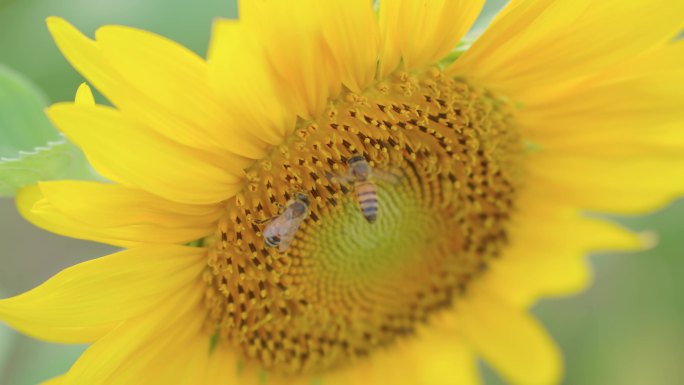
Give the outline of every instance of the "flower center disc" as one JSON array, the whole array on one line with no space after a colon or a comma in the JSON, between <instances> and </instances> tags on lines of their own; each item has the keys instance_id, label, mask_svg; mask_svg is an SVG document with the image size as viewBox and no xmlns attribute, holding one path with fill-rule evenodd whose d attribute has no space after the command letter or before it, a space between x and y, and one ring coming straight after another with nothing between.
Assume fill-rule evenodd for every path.
<instances>
[{"instance_id":1,"label":"flower center disc","mask_svg":"<svg viewBox=\"0 0 684 385\"><path fill-rule=\"evenodd\" d=\"M474 277L481 273L506 242L506 228L518 184L521 143L516 131L510 127L509 105L486 92L445 76L436 68L418 75L396 74L359 95L345 92L318 121L302 122L290 138L247 171L248 182L244 190L227 204L226 215L221 219L216 235L210 239L206 299L209 326L216 331L221 343L229 343L242 353L245 363L255 363L269 372L296 374L314 374L350 363L404 336L411 335L418 324L428 322L432 313L452 306ZM281 215L296 194L303 192L309 201L309 214L295 229L293 241L282 251L265 243L263 232L271 222L262 221ZM350 158L361 155L372 169L369 181L377 191L377 220L371 223L365 218L357 197L361 186L347 179Z\"/></svg>"}]
</instances>

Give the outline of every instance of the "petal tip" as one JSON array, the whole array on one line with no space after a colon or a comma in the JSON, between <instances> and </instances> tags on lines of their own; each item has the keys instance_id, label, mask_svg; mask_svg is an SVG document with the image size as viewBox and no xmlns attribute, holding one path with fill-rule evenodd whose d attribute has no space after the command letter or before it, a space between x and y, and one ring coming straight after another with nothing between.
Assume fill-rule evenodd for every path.
<instances>
[{"instance_id":1,"label":"petal tip","mask_svg":"<svg viewBox=\"0 0 684 385\"><path fill-rule=\"evenodd\" d=\"M79 105L88 106L94 106L95 104L94 98L91 89L85 81L78 87L75 97L75 104Z\"/></svg>"},{"instance_id":2,"label":"petal tip","mask_svg":"<svg viewBox=\"0 0 684 385\"><path fill-rule=\"evenodd\" d=\"M53 37L57 34L64 29L74 29L75 27L62 17L56 16L48 16L45 20L48 30Z\"/></svg>"}]
</instances>

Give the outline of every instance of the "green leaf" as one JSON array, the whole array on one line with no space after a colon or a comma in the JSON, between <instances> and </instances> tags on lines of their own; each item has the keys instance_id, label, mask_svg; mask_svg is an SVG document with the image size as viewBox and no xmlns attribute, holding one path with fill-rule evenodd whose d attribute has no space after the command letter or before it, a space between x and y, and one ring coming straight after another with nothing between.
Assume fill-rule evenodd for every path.
<instances>
[{"instance_id":1,"label":"green leaf","mask_svg":"<svg viewBox=\"0 0 684 385\"><path fill-rule=\"evenodd\" d=\"M9 157L16 156L19 150L30 150L37 146L59 139L58 134L48 120L43 111L48 102L43 93L26 78L4 66L0 64L0 157Z\"/></svg>"},{"instance_id":2,"label":"green leaf","mask_svg":"<svg viewBox=\"0 0 684 385\"><path fill-rule=\"evenodd\" d=\"M48 102L42 92L27 79L6 67L0 64L0 196L14 196L20 187L42 180L57 179L94 179L95 175L81 151L54 129L43 111Z\"/></svg>"},{"instance_id":3,"label":"green leaf","mask_svg":"<svg viewBox=\"0 0 684 385\"><path fill-rule=\"evenodd\" d=\"M97 179L81 151L62 137L60 141L50 142L45 146L39 146L28 152L21 151L17 158L0 158L0 196L14 196L19 188L42 180L59 179Z\"/></svg>"}]
</instances>

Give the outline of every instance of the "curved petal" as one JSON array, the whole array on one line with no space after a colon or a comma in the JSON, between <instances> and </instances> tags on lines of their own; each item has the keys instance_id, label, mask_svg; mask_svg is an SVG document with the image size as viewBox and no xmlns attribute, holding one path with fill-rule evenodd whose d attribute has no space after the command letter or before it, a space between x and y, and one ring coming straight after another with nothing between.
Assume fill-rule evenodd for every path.
<instances>
[{"instance_id":1,"label":"curved petal","mask_svg":"<svg viewBox=\"0 0 684 385\"><path fill-rule=\"evenodd\" d=\"M596 156L622 156L644 155L659 157L684 153L684 134L681 128L684 124L684 40L676 43L666 45L583 80L583 81L535 100L530 100L519 113L517 119L527 138L537 143L544 149L554 153L573 153Z\"/></svg>"},{"instance_id":2,"label":"curved petal","mask_svg":"<svg viewBox=\"0 0 684 385\"><path fill-rule=\"evenodd\" d=\"M288 96L287 99L296 113L305 118L318 117L328 105L328 100L335 97L341 91L341 80L339 70L331 56L330 49L325 42L321 23L320 4L314 0L304 0L291 2L263 0L240 2L239 16L248 29L262 45L267 59L276 75L282 93Z\"/></svg>"},{"instance_id":3,"label":"curved petal","mask_svg":"<svg viewBox=\"0 0 684 385\"><path fill-rule=\"evenodd\" d=\"M206 249L171 245L161 245L136 248L82 263L62 271L41 285L27 292L11 298L0 300L0 318L13 327L31 336L49 341L67 343L81 343L96 340L125 320L156 308L158 303L197 281L205 264Z\"/></svg>"},{"instance_id":4,"label":"curved petal","mask_svg":"<svg viewBox=\"0 0 684 385\"><path fill-rule=\"evenodd\" d=\"M376 70L379 51L379 30L374 11L372 2L364 0L328 0L320 10L321 23L325 40L339 68L342 82L345 86L354 92L360 93L373 81Z\"/></svg>"},{"instance_id":5,"label":"curved petal","mask_svg":"<svg viewBox=\"0 0 684 385\"><path fill-rule=\"evenodd\" d=\"M221 205L190 205L169 201L143 191L129 188L120 185L82 181L53 181L39 183L40 190L46 200L58 210L93 227L103 227L122 226L136 224L155 224L161 227L208 227L219 218L223 211Z\"/></svg>"},{"instance_id":6,"label":"curved petal","mask_svg":"<svg viewBox=\"0 0 684 385\"><path fill-rule=\"evenodd\" d=\"M321 380L323 384L330 385L363 384L395 384L402 385L423 384L446 385L450 384L469 385L477 385L481 383L475 354L468 346L461 336L458 327L458 321L450 315L438 318L430 324L420 328L414 337L408 340L401 341L387 349L374 352L367 360L355 363L354 367L324 376Z\"/></svg>"},{"instance_id":7,"label":"curved petal","mask_svg":"<svg viewBox=\"0 0 684 385\"><path fill-rule=\"evenodd\" d=\"M380 0L379 20L382 36L382 56L379 76L383 77L395 69L402 59L406 68L410 70L423 66L433 64L448 54L466 34L477 18L485 2L484 0Z\"/></svg>"},{"instance_id":8,"label":"curved petal","mask_svg":"<svg viewBox=\"0 0 684 385\"><path fill-rule=\"evenodd\" d=\"M48 28L59 49L76 70L80 73L119 109L131 119L135 120L146 129L188 146L205 151L223 162L233 163L236 156L217 145L221 143L233 148L230 142L209 140L206 129L197 119L202 117L198 110L190 110L182 104L186 94L193 90L197 91L197 87L190 88L179 94L175 89L173 94L160 94L150 95L142 88L150 85L142 79L140 84L132 83L127 79L140 80L134 76L140 73L134 71L132 77L125 78L110 61L97 43L84 36L74 27L63 19L56 17L48 17L47 22ZM197 68L189 64L188 53L178 46L171 47L158 42L156 48L163 47L175 54L186 58L184 69ZM163 66L155 69L161 73L166 69L172 72L171 61L165 61ZM165 83L175 83L174 78ZM210 126L217 129L222 128Z\"/></svg>"},{"instance_id":9,"label":"curved petal","mask_svg":"<svg viewBox=\"0 0 684 385\"><path fill-rule=\"evenodd\" d=\"M683 27L684 2L667 0L638 0L626 2L621 0L575 0L571 1L555 0L522 0L510 2L507 8L498 16L490 27L461 58L448 69L448 73L464 77L515 98L524 100L526 96L569 79L586 75L599 71L674 38ZM638 25L647 27L634 28Z\"/></svg>"},{"instance_id":10,"label":"curved petal","mask_svg":"<svg viewBox=\"0 0 684 385\"><path fill-rule=\"evenodd\" d=\"M455 323L450 324L430 325L419 332L417 338L408 351L409 355L408 359L415 363L417 383L426 384L450 384L477 385L481 383L480 375L478 369L477 358L474 352L466 343L460 335ZM397 362L396 367L402 364Z\"/></svg>"},{"instance_id":11,"label":"curved petal","mask_svg":"<svg viewBox=\"0 0 684 385\"><path fill-rule=\"evenodd\" d=\"M214 91L221 99L238 127L248 128L268 142L275 145L280 144L294 128L296 115L291 109L278 88L277 80L264 56L263 51L254 37L241 21L219 19L214 22L208 57L209 74Z\"/></svg>"},{"instance_id":12,"label":"curved petal","mask_svg":"<svg viewBox=\"0 0 684 385\"><path fill-rule=\"evenodd\" d=\"M90 106L94 106L95 102L94 97L90 88L86 83L82 83L78 88L76 93L74 102L78 105Z\"/></svg>"},{"instance_id":13,"label":"curved petal","mask_svg":"<svg viewBox=\"0 0 684 385\"><path fill-rule=\"evenodd\" d=\"M101 229L92 228L63 214L51 206L44 198L37 185L23 187L17 194L16 201L17 208L20 214L33 225L64 236L89 240L121 247L134 247L140 243L129 239L131 234L129 229L108 229L104 231ZM40 210L34 213L34 208L40 201ZM167 232L164 236L168 236Z\"/></svg>"},{"instance_id":14,"label":"curved petal","mask_svg":"<svg viewBox=\"0 0 684 385\"><path fill-rule=\"evenodd\" d=\"M125 321L86 350L64 378L63 385L100 384L130 384L134 383L155 384L205 384L206 368L209 357L209 334L203 339L202 327L204 319L199 304L202 292L201 285L188 285L181 290L176 291L173 296L161 301L152 309L142 316Z\"/></svg>"},{"instance_id":15,"label":"curved petal","mask_svg":"<svg viewBox=\"0 0 684 385\"><path fill-rule=\"evenodd\" d=\"M240 365L235 353L229 347L219 344L209 356L206 372L206 385L231 385L235 384L246 385L260 385L260 378L245 380L244 376L241 376L242 367ZM206 347L206 340L200 339L199 343Z\"/></svg>"},{"instance_id":16,"label":"curved petal","mask_svg":"<svg viewBox=\"0 0 684 385\"><path fill-rule=\"evenodd\" d=\"M530 155L528 166L528 182L545 200L565 205L601 212L622 213L645 213L662 207L684 193L684 157L679 157L674 159L651 157L626 158L618 161L599 157L579 157L573 154L561 154L557 155L545 152Z\"/></svg>"},{"instance_id":17,"label":"curved petal","mask_svg":"<svg viewBox=\"0 0 684 385\"><path fill-rule=\"evenodd\" d=\"M684 131L680 128L684 127L684 42L665 45L585 79L569 87L562 87L547 96L546 100L533 100L519 112L517 119L526 138L537 144L540 150L529 156L529 183L549 200L568 205L600 211L639 213L658 208L684 192Z\"/></svg>"},{"instance_id":18,"label":"curved petal","mask_svg":"<svg viewBox=\"0 0 684 385\"><path fill-rule=\"evenodd\" d=\"M518 214L514 217L509 236L510 242L506 249L504 257L490 263L488 271L476 284L517 306L527 307L542 296L554 296L574 294L588 286L591 278L591 270L585 259L590 252L639 250L649 246L648 240L617 225L598 219L585 217L577 210L550 204L541 204L546 201L539 195L529 193L520 199Z\"/></svg>"},{"instance_id":19,"label":"curved petal","mask_svg":"<svg viewBox=\"0 0 684 385\"><path fill-rule=\"evenodd\" d=\"M205 135L207 142L239 155L252 159L262 158L265 154L267 144L245 126L231 126L227 112L218 102L209 84L208 67L204 60L189 50L168 39L146 31L120 26L105 26L96 31L96 41L104 56L126 81L137 86L141 93L160 104L167 110L179 115L194 128Z\"/></svg>"},{"instance_id":20,"label":"curved petal","mask_svg":"<svg viewBox=\"0 0 684 385\"><path fill-rule=\"evenodd\" d=\"M458 314L459 323L464 337L471 347L513 384L536 385L558 384L562 374L562 360L559 350L539 323L526 313L525 309L514 308L504 302L489 296L485 292L480 291L472 294L459 303Z\"/></svg>"},{"instance_id":21,"label":"curved petal","mask_svg":"<svg viewBox=\"0 0 684 385\"><path fill-rule=\"evenodd\" d=\"M244 165L239 163L216 165L215 160L206 154L170 141L143 128L116 110L108 107L100 106L85 106L68 103L60 103L48 108L48 115L55 125L83 150L95 168L104 173L112 172L116 175L105 175L111 179L135 186L173 201L194 204L211 204L227 199L241 188L240 173ZM98 168L99 163L106 166Z\"/></svg>"},{"instance_id":22,"label":"curved petal","mask_svg":"<svg viewBox=\"0 0 684 385\"><path fill-rule=\"evenodd\" d=\"M211 206L186 205L168 201L140 190L132 189L119 185L77 181L41 182L38 186L27 186L18 193L17 202L20 213L30 222L49 231L75 238L86 239L127 247L151 243L176 243L181 244L202 238L212 233L215 228L215 223L221 214L221 207L217 205Z\"/></svg>"}]
</instances>

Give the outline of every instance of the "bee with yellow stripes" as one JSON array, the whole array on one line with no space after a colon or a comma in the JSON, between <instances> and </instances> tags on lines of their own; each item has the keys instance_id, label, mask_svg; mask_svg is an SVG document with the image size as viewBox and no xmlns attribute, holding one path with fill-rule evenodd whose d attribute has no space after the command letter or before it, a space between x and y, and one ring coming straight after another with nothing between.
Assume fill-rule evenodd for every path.
<instances>
[{"instance_id":1,"label":"bee with yellow stripes","mask_svg":"<svg viewBox=\"0 0 684 385\"><path fill-rule=\"evenodd\" d=\"M363 155L355 154L349 158L347 162L348 168L346 175L342 176L327 175L330 180L339 184L353 184L355 195L363 216L371 224L377 220L378 212L378 198L376 180L383 180L391 182L395 182L399 179L397 175L372 168L366 160Z\"/></svg>"}]
</instances>

